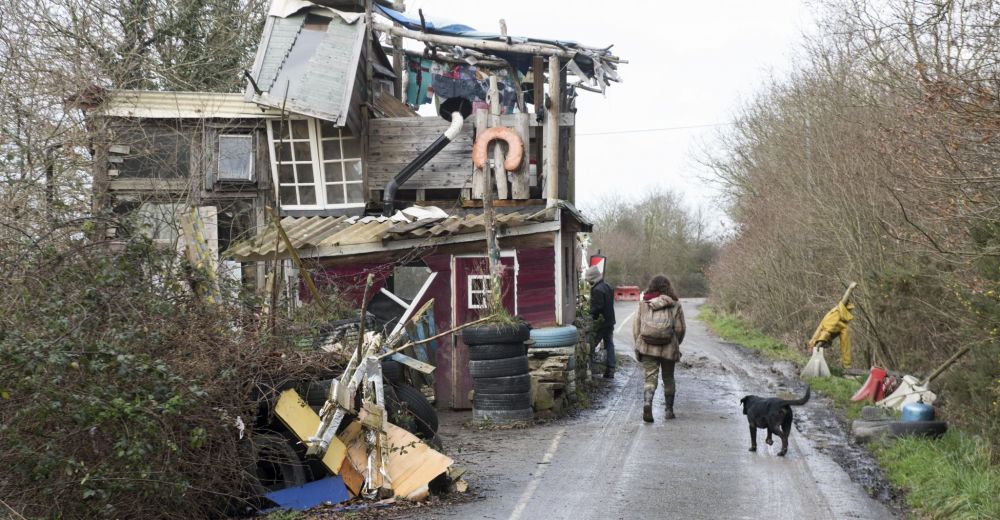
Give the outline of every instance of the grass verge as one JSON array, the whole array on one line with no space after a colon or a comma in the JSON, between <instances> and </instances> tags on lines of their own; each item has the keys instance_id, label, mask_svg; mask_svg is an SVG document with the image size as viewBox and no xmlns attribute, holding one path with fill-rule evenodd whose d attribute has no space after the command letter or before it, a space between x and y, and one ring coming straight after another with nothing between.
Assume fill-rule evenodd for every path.
<instances>
[{"instance_id":1,"label":"grass verge","mask_svg":"<svg viewBox=\"0 0 1000 520\"><path fill-rule=\"evenodd\" d=\"M942 519L1000 519L1000 467L990 464L991 456L988 444L960 431L952 430L940 439L903 438L874 445L873 451L894 485L906 491L906 500L917 518ZM759 332L746 322L736 317L719 312L703 305L699 311L701 320L721 338L762 352L767 358L804 364L807 360L804 356L777 340ZM842 410L849 419L857 418L865 403L853 403L850 399L863 383L855 378L834 377L826 378L804 378L814 390L831 398L838 409Z\"/></svg>"},{"instance_id":2,"label":"grass verge","mask_svg":"<svg viewBox=\"0 0 1000 520\"><path fill-rule=\"evenodd\" d=\"M724 340L741 345L748 348L760 351L768 359L789 361L802 366L809 360L806 356L776 339L761 333L743 320L730 314L719 312L704 304L699 309L699 318L716 334Z\"/></svg>"},{"instance_id":3,"label":"grass verge","mask_svg":"<svg viewBox=\"0 0 1000 520\"><path fill-rule=\"evenodd\" d=\"M875 446L874 451L894 485L907 491L907 501L919 518L978 519L1000 519L1000 467L991 465L987 444L957 430L951 430L939 439L902 438L890 443Z\"/></svg>"}]
</instances>

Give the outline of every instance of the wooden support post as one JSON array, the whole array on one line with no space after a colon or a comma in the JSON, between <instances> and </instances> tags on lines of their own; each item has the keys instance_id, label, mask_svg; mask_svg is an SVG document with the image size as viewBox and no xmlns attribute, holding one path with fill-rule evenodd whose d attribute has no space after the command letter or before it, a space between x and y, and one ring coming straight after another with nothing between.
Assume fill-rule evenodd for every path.
<instances>
[{"instance_id":1,"label":"wooden support post","mask_svg":"<svg viewBox=\"0 0 1000 520\"><path fill-rule=\"evenodd\" d=\"M494 166L494 177L496 184L498 199L508 199L508 192L507 174L504 165L505 154L501 144L495 141L491 146ZM497 76L490 74L490 86L487 96L490 108L490 113L488 121L489 127L498 127L502 126L500 118L500 106Z\"/></svg>"},{"instance_id":2,"label":"wooden support post","mask_svg":"<svg viewBox=\"0 0 1000 520\"><path fill-rule=\"evenodd\" d=\"M485 171L483 176L484 184L483 205L484 209L483 214L487 243L487 252L489 268L491 277L490 290L490 299L488 305L490 314L495 314L502 308L501 289L502 276L501 271L500 253L496 238L496 220L493 202L492 176L489 171ZM496 98L498 94L496 76L490 75L490 91L487 97ZM503 171L503 166L501 162L496 165L499 171ZM484 171L489 167L484 166Z\"/></svg>"},{"instance_id":3,"label":"wooden support post","mask_svg":"<svg viewBox=\"0 0 1000 520\"><path fill-rule=\"evenodd\" d=\"M394 94L396 98L405 101L406 97L402 81L404 74L405 65L402 44L402 37L394 35L391 39L393 64L394 71L396 75L394 82Z\"/></svg>"},{"instance_id":4,"label":"wooden support post","mask_svg":"<svg viewBox=\"0 0 1000 520\"><path fill-rule=\"evenodd\" d=\"M560 134L559 127L559 121L561 94L560 75L560 62L558 56L550 56L549 61L549 91L546 99L547 103L545 119L544 158L545 188L545 195L548 207L553 207L558 199L559 155Z\"/></svg>"},{"instance_id":5,"label":"wooden support post","mask_svg":"<svg viewBox=\"0 0 1000 520\"><path fill-rule=\"evenodd\" d=\"M486 168L480 169L473 166L473 170L471 194L471 199L483 199L484 187L484 178L486 175ZM487 130L488 126L488 110L480 109L475 112L474 117L475 133L477 137Z\"/></svg>"}]
</instances>

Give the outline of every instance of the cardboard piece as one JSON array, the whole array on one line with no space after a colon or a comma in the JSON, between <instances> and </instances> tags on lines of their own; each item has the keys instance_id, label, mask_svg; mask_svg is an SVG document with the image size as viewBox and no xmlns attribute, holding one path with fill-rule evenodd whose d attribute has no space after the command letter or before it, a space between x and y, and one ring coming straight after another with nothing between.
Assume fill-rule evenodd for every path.
<instances>
[{"instance_id":1,"label":"cardboard piece","mask_svg":"<svg viewBox=\"0 0 1000 520\"><path fill-rule=\"evenodd\" d=\"M451 458L429 447L414 435L397 426L387 422L384 425L389 447L388 460L388 472L395 497L416 500L426 497L428 483L449 469L454 462ZM354 469L363 475L367 465L368 455L360 421L353 421L339 436L347 447L347 457Z\"/></svg>"},{"instance_id":2,"label":"cardboard piece","mask_svg":"<svg viewBox=\"0 0 1000 520\"><path fill-rule=\"evenodd\" d=\"M300 441L304 442L317 432L320 422L320 418L308 405L294 389L283 391L275 407L275 414L288 429L293 432ZM334 437L322 459L324 465L333 475L339 475L345 457L347 449L343 442Z\"/></svg>"}]
</instances>

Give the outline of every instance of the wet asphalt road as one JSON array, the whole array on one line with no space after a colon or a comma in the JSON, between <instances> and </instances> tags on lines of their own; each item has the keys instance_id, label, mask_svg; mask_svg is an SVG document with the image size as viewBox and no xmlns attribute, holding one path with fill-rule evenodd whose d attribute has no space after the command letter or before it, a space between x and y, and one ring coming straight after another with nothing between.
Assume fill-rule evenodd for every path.
<instances>
[{"instance_id":1,"label":"wet asphalt road","mask_svg":"<svg viewBox=\"0 0 1000 520\"><path fill-rule=\"evenodd\" d=\"M467 468L470 491L481 499L427 510L415 516L425 518L548 519L668 518L699 519L870 519L893 518L893 513L869 495L825 452L822 428L803 425L826 404L816 398L796 411L799 415L786 458L776 457L779 441L770 447L763 443L764 433L758 433L759 452L749 453L748 427L738 402L744 394L800 396L805 387L783 387L770 366L711 336L697 318L698 301L684 301L689 330L682 348L684 359L675 372L678 386L675 408L677 419L664 422L662 394L659 388L654 407L655 424L641 422L642 369L632 358L631 323L624 320L634 311L634 304L618 304L619 329L615 335L620 369L614 381L598 380L603 397L575 417L522 430L476 431L461 427L469 413L444 414L441 434L450 455Z\"/></svg>"}]
</instances>

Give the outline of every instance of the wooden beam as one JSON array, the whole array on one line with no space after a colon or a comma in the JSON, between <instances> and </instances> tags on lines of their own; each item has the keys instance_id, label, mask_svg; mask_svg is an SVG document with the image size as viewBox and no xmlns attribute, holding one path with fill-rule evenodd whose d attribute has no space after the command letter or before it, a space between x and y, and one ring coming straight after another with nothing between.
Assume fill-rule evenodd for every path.
<instances>
[{"instance_id":1,"label":"wooden beam","mask_svg":"<svg viewBox=\"0 0 1000 520\"><path fill-rule=\"evenodd\" d=\"M432 34L415 31L385 23L374 23L375 29L393 36L398 36L428 43L457 46L466 48L492 52L509 52L572 59L578 52L563 49L555 46L535 43L507 43L500 41L479 40L479 39Z\"/></svg>"},{"instance_id":2,"label":"wooden beam","mask_svg":"<svg viewBox=\"0 0 1000 520\"><path fill-rule=\"evenodd\" d=\"M504 166L505 154L501 145L499 142L494 141L491 145L492 150L494 178L497 189L497 199L508 199L508 189L507 174ZM500 105L498 85L496 76L491 74L489 91L487 96L490 108L490 112L488 123L490 127L498 127L503 126L500 119Z\"/></svg>"}]
</instances>

